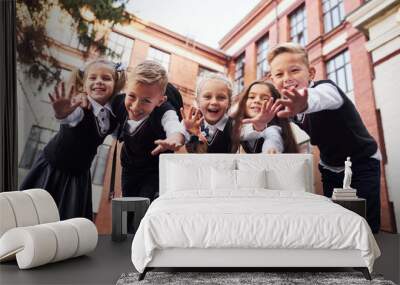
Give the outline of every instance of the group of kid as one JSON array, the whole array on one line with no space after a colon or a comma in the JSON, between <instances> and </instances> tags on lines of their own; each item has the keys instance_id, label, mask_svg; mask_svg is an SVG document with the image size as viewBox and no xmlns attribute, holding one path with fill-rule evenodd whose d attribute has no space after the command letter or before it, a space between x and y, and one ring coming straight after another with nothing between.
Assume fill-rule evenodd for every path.
<instances>
[{"instance_id":1,"label":"group of kid","mask_svg":"<svg viewBox=\"0 0 400 285\"><path fill-rule=\"evenodd\" d=\"M187 109L179 108L182 103L179 92L168 80L166 71L158 62L146 60L136 66L128 75L119 66L108 60L98 59L87 64L85 68L74 72L70 84L59 83L49 97L57 119L60 123L60 130L45 147L20 187L26 189L39 187L47 190L53 197L59 209L61 218L82 217L92 218L92 208L90 167L98 147L110 133L123 143L120 154L122 169L121 180L123 197L133 196L146 197L153 201L158 195L159 182L158 163L160 153L178 151L184 144L188 152L201 153L236 153L242 149L247 153L297 153L297 147L289 122L297 123L310 137L312 144L318 146L320 153L319 167L322 177L324 195L330 197L334 188L342 186L344 162L349 155L353 164L353 174L352 187L358 189L358 196L367 199L367 219L373 232L378 232L380 223L380 154L376 143L365 127L354 105L337 85L329 80L314 81L315 69L310 66L305 49L297 44L285 43L272 48L268 55L270 70L269 80L252 82L232 103L232 83L226 76L216 73L207 73L199 79L196 89L196 106Z\"/></svg>"}]
</instances>

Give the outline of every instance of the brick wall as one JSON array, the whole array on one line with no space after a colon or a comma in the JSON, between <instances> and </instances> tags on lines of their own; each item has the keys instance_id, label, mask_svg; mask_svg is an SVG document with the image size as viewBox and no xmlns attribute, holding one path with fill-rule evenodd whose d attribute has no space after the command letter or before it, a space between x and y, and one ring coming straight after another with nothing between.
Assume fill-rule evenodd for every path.
<instances>
[{"instance_id":1,"label":"brick wall","mask_svg":"<svg viewBox=\"0 0 400 285\"><path fill-rule=\"evenodd\" d=\"M384 146L384 140L376 112L376 106L372 82L373 78L373 67L371 63L370 56L365 47L366 40L363 34L348 23L344 22L340 25L327 33L324 32L322 5L320 0L297 0L290 3L284 0L278 1L264 1L265 5L258 5L264 11L253 11L257 16L252 19L248 14L244 25L238 27L237 35L234 30L229 33L230 37L225 38L222 48L226 50L248 31L257 24L261 16L265 16L283 3L289 3L286 9L278 16L278 20L271 23L260 33L245 45L241 50L246 52L245 85L249 84L256 79L256 67L252 65L256 54L255 43L262 37L268 34L269 38L269 46L273 46L278 42L288 41L290 37L289 33L290 27L289 15L300 6L304 4L306 8L307 26L307 48L311 64L316 68L316 80L326 78L325 65L327 61L346 49L349 50L354 88L355 103L363 121L373 137ZM382 221L382 229L388 231L394 231L389 220L390 211L385 172L382 170L381 183ZM346 16L363 4L364 0L344 0L344 7ZM315 157L315 183L317 192L322 193L319 173L317 167L319 154L317 149L313 148L313 153ZM237 56L242 52L234 54L229 64L232 71ZM324 54L324 47L328 44L334 47ZM342 42L338 39L345 33L347 35L346 40Z\"/></svg>"}]
</instances>

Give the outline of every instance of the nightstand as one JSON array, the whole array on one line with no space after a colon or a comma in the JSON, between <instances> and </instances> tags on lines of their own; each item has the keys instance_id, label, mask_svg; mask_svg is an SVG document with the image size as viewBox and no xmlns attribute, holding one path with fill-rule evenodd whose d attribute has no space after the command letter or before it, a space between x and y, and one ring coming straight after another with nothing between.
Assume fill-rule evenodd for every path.
<instances>
[{"instance_id":1,"label":"nightstand","mask_svg":"<svg viewBox=\"0 0 400 285\"><path fill-rule=\"evenodd\" d=\"M127 221L127 212L134 212L134 229L135 233L139 225L141 220L144 216L150 204L150 199L141 197L121 197L117 198L112 198L112 241L122 241L126 239L128 230Z\"/></svg>"},{"instance_id":2,"label":"nightstand","mask_svg":"<svg viewBox=\"0 0 400 285\"><path fill-rule=\"evenodd\" d=\"M331 199L333 202L338 204L345 208L354 212L358 214L364 218L366 218L366 200L362 198L353 198L351 199Z\"/></svg>"}]
</instances>

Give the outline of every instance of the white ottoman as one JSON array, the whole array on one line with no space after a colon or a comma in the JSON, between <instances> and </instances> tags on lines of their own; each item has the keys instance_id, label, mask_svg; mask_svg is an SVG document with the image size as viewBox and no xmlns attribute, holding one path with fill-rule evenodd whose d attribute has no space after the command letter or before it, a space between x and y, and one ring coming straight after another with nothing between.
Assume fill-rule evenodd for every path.
<instances>
[{"instance_id":1,"label":"white ottoman","mask_svg":"<svg viewBox=\"0 0 400 285\"><path fill-rule=\"evenodd\" d=\"M59 221L59 214L55 203L51 196L47 191L40 189L31 189L31 190L8 192L0 193L0 262L16 258L18 265L20 269L26 269L86 254L95 249L98 239L98 233L94 224L89 220L85 218L76 218L63 221Z\"/></svg>"}]
</instances>

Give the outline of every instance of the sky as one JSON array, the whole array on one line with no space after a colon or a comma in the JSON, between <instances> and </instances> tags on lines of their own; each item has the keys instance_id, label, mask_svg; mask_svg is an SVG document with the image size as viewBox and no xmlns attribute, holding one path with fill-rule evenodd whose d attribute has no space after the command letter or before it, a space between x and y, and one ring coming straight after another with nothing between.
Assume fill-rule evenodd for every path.
<instances>
[{"instance_id":1,"label":"sky","mask_svg":"<svg viewBox=\"0 0 400 285\"><path fill-rule=\"evenodd\" d=\"M222 39L245 15L261 1L259 0L130 0L127 6L128 10L140 18L147 20L169 29L177 33L190 38L214 48L219 48L218 41Z\"/></svg>"}]
</instances>

